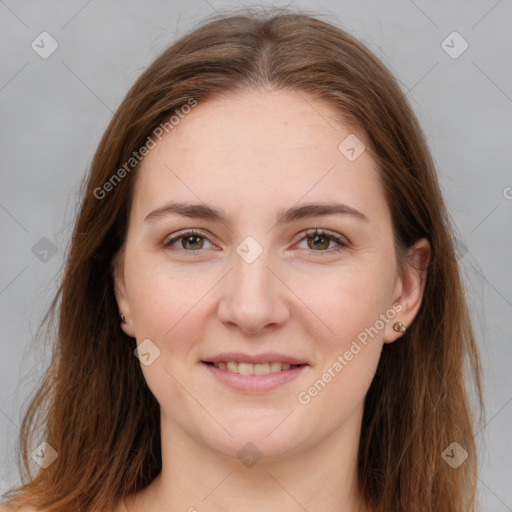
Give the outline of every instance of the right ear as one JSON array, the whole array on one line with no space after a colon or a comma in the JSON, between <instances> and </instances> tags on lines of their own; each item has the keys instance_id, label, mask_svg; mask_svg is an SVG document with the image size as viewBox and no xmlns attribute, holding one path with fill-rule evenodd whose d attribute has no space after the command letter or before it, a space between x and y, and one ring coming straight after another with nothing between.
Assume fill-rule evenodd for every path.
<instances>
[{"instance_id":1,"label":"right ear","mask_svg":"<svg viewBox=\"0 0 512 512\"><path fill-rule=\"evenodd\" d=\"M131 314L130 305L124 278L124 251L120 251L114 258L112 266L112 272L114 287L114 292L120 317L123 316L125 320L120 323L120 325L123 331L130 337L135 337L134 327Z\"/></svg>"}]
</instances>

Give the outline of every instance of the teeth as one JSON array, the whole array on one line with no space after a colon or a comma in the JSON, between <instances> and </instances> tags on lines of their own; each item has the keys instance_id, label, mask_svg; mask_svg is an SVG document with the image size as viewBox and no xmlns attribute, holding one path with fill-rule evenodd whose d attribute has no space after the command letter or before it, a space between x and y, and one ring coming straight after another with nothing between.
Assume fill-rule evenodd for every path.
<instances>
[{"instance_id":1,"label":"teeth","mask_svg":"<svg viewBox=\"0 0 512 512\"><path fill-rule=\"evenodd\" d=\"M250 375L255 373L256 367L256 366L260 367L264 365L255 365L250 363L244 363L240 362L238 365L238 373L242 374L243 375Z\"/></svg>"},{"instance_id":2,"label":"teeth","mask_svg":"<svg viewBox=\"0 0 512 512\"><path fill-rule=\"evenodd\" d=\"M273 373L280 371L281 371L282 367L282 363L277 362L273 362L271 363L270 364L270 372ZM285 367L284 369L286 369Z\"/></svg>"},{"instance_id":3,"label":"teeth","mask_svg":"<svg viewBox=\"0 0 512 512\"><path fill-rule=\"evenodd\" d=\"M232 362L232 361L226 363L226 369L231 372L238 373L238 362Z\"/></svg>"},{"instance_id":4,"label":"teeth","mask_svg":"<svg viewBox=\"0 0 512 512\"><path fill-rule=\"evenodd\" d=\"M230 361L228 362L222 362L214 363L214 366L220 369L235 373L238 373L244 375L266 375L270 373L275 373L284 370L288 370L299 365L291 365L288 363L272 362L255 364L242 362Z\"/></svg>"}]
</instances>

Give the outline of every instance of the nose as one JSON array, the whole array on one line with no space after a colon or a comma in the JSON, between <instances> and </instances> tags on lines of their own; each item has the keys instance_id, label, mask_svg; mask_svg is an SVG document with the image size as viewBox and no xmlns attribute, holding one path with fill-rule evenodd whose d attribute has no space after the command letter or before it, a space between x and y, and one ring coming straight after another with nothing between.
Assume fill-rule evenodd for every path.
<instances>
[{"instance_id":1,"label":"nose","mask_svg":"<svg viewBox=\"0 0 512 512\"><path fill-rule=\"evenodd\" d=\"M236 327L246 333L252 334L278 327L286 322L290 316L289 303L287 299L287 288L272 265L266 251L261 254L255 261L249 263L237 254L234 254L234 267L223 280L221 284L222 288L221 297L218 307L218 318L225 324L232 327Z\"/></svg>"}]
</instances>

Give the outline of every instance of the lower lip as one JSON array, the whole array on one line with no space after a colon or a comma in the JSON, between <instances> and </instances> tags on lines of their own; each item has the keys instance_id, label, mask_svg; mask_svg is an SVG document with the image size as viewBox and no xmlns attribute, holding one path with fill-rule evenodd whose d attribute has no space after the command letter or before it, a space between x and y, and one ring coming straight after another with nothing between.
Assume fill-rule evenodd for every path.
<instances>
[{"instance_id":1,"label":"lower lip","mask_svg":"<svg viewBox=\"0 0 512 512\"><path fill-rule=\"evenodd\" d=\"M201 364L220 382L237 390L242 391L254 392L267 391L271 390L296 378L304 372L308 365L299 366L288 370L283 370L265 375L243 375L218 368L210 364L202 362Z\"/></svg>"}]
</instances>

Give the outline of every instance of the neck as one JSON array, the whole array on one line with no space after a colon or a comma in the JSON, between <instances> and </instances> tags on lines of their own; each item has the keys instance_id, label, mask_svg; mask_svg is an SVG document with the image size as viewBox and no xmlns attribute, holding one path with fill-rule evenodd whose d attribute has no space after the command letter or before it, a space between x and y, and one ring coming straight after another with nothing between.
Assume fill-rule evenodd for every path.
<instances>
[{"instance_id":1,"label":"neck","mask_svg":"<svg viewBox=\"0 0 512 512\"><path fill-rule=\"evenodd\" d=\"M357 459L362 411L362 407L345 421L341 427L323 437L321 443L308 446L270 460L263 457L253 465L243 463L198 442L168 418L161 417L162 439L162 471L148 487L135 495L128 496L125 501L128 512L161 511L178 510L189 512L254 512L264 510L278 510L285 512L320 510L324 512L367 512L361 503L357 487Z\"/></svg>"}]
</instances>

